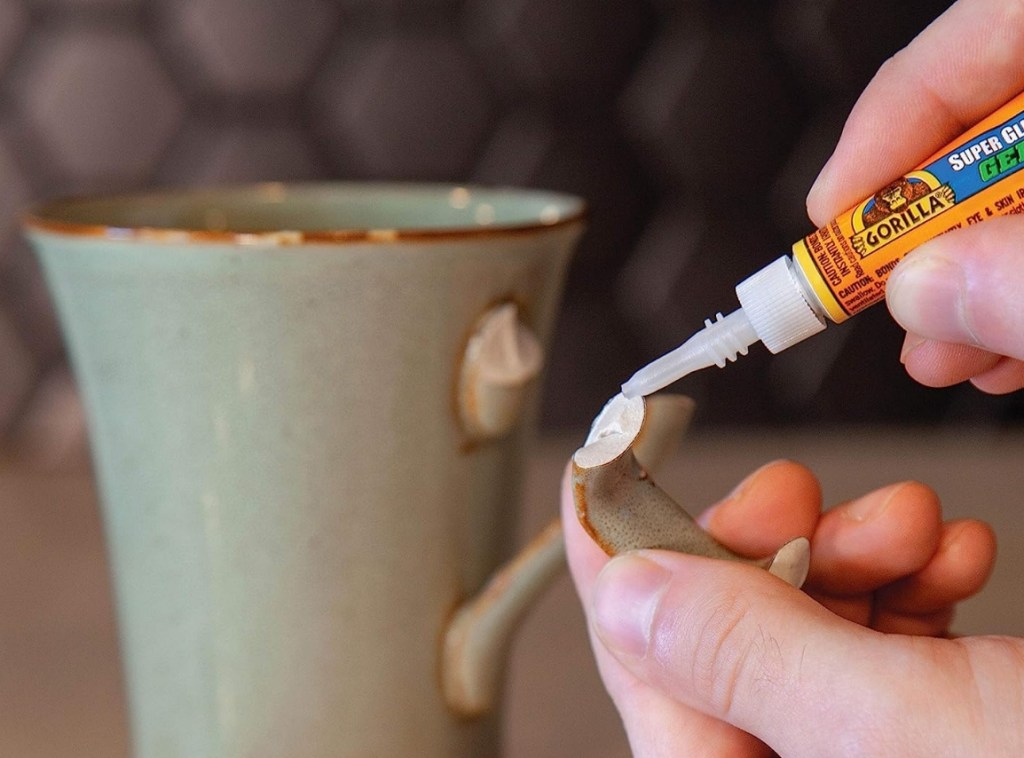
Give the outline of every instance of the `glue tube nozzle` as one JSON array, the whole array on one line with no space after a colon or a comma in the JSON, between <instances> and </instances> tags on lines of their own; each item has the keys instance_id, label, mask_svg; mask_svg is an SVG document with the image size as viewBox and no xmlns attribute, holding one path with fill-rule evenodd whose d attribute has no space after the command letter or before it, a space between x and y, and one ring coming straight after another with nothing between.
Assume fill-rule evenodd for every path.
<instances>
[{"instance_id":1,"label":"glue tube nozzle","mask_svg":"<svg viewBox=\"0 0 1024 758\"><path fill-rule=\"evenodd\" d=\"M760 339L742 307L727 316L718 313L716 322L706 318L704 328L692 336L680 346L636 372L621 388L622 394L628 398L650 394L664 388L681 378L697 370L714 365L724 367L728 361L735 361L738 355L746 355L748 347Z\"/></svg>"},{"instance_id":2,"label":"glue tube nozzle","mask_svg":"<svg viewBox=\"0 0 1024 758\"><path fill-rule=\"evenodd\" d=\"M770 352L777 353L825 329L824 311L812 294L802 274L788 256L782 256L738 284L735 290L741 307L726 317L717 313L717 321L705 320L705 327L680 346L637 372L622 387L622 394L628 398L650 394L665 387L693 371L713 365L724 367L727 361L735 361L738 355L745 355L750 344L761 341Z\"/></svg>"}]
</instances>

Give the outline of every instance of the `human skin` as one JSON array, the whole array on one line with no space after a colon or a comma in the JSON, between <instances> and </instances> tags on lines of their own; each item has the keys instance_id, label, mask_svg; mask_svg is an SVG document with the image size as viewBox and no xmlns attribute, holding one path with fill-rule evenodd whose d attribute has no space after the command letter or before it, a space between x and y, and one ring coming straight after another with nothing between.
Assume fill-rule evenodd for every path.
<instances>
[{"instance_id":1,"label":"human skin","mask_svg":"<svg viewBox=\"0 0 1024 758\"><path fill-rule=\"evenodd\" d=\"M760 468L699 520L716 538L740 552L759 555L796 534L811 538L812 564L803 592L754 567L662 551L643 551L609 559L576 522L568 485L563 490L563 517L570 568L590 622L592 645L603 681L621 715L635 756L764 756L775 750L784 756L945 755L960 719L985 729L1003 713L1007 730L1000 735L1024 748L1020 713L997 695L996 683L1021 700L1021 673L1010 664L1024 662L1024 646L997 639L974 642L944 639L956 603L975 593L986 581L994 561L995 539L987 525L973 520L942 521L939 500L930 488L914 482L891 485L823 512L819 485L812 473L798 463L779 461ZM935 701L948 691L953 712L963 707L964 693L977 692L977 712L941 713ZM920 742L919 730L900 726L918 705L922 732L936 722L935 743ZM995 749L971 754L1000 755Z\"/></svg>"},{"instance_id":2,"label":"human skin","mask_svg":"<svg viewBox=\"0 0 1024 758\"><path fill-rule=\"evenodd\" d=\"M576 524L568 491L562 493L569 563L590 624L592 643L602 678L622 717L635 756L841 756L1024 755L1024 640L1002 637L946 638L955 604L981 589L994 561L995 539L987 525L971 520L944 522L935 492L918 483L895 484L822 512L819 486L810 472L795 463L779 462L759 470L701 520L718 539L739 552L760 553L799 533L812 539L812 572L802 593L750 567L660 551L645 551L608 559ZM1024 3L1019 0L960 0L881 68L854 108L835 151L808 196L808 212L821 225L916 164L1024 88ZM939 237L910 254L890 276L886 299L894 318L908 331L901 358L912 378L930 386L944 386L968 380L987 393L1011 392L1024 386L1024 216L998 219Z\"/></svg>"},{"instance_id":3,"label":"human skin","mask_svg":"<svg viewBox=\"0 0 1024 758\"><path fill-rule=\"evenodd\" d=\"M885 63L852 109L837 147L807 197L810 219L820 226L922 160L1024 89L1024 4L1018 0L961 0L929 26L909 46ZM935 238L908 255L892 273L887 284L887 302L893 317L908 331L901 358L911 376L927 386L946 386L969 380L985 392L1002 393L1024 388L1024 257L1024 215L996 219Z\"/></svg>"}]
</instances>

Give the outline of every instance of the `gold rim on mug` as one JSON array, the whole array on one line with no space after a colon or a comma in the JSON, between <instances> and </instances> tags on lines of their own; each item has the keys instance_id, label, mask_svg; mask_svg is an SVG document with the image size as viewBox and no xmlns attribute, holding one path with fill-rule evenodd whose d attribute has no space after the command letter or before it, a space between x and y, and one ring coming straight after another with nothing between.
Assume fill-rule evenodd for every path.
<instances>
[{"instance_id":1,"label":"gold rim on mug","mask_svg":"<svg viewBox=\"0 0 1024 758\"><path fill-rule=\"evenodd\" d=\"M21 219L26 229L64 235L165 243L192 242L287 246L309 244L421 242L537 233L585 221L587 214L586 201L572 195L546 190L475 185L419 183L344 182L288 183L272 182L106 195L73 196L49 201L27 211ZM436 198L447 196L451 209L466 210L474 203L474 195L497 197L502 195L520 200L550 200L535 213L521 221L494 222L495 209L491 203L479 202L466 223L432 226L347 227L306 229L256 229L228 228L224 214L214 204L218 198L249 196L263 203L282 203L290 196L313 192L328 192L341 190L386 193L392 196L417 193ZM179 225L137 224L74 219L76 212L89 211L90 206L119 204L142 208L186 200L209 204L205 229L193 224Z\"/></svg>"}]
</instances>

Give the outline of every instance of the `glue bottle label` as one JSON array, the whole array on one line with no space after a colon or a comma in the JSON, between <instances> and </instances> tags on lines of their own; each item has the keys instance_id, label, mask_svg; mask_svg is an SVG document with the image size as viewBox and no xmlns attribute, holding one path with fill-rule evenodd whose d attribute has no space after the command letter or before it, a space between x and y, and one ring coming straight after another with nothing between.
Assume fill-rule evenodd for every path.
<instances>
[{"instance_id":1,"label":"glue bottle label","mask_svg":"<svg viewBox=\"0 0 1024 758\"><path fill-rule=\"evenodd\" d=\"M794 245L793 256L831 319L837 323L883 299L886 278L908 251L937 235L1001 215L1024 213L1024 92L910 172Z\"/></svg>"}]
</instances>

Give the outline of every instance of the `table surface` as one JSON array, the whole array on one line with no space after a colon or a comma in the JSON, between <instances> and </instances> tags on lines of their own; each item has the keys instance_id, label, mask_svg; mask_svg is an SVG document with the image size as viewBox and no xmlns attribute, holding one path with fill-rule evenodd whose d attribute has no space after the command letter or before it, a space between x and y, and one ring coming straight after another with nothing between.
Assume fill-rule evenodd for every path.
<instances>
[{"instance_id":1,"label":"table surface","mask_svg":"<svg viewBox=\"0 0 1024 758\"><path fill-rule=\"evenodd\" d=\"M27 758L127 756L128 740L106 563L93 486L88 472L50 474L6 463L0 475L0 755ZM827 503L835 503L893 481L916 479L932 485L942 495L946 517L974 516L990 521L999 536L999 561L987 589L962 606L955 628L962 633L1024 634L1024 608L1019 601L1024 540L1024 434L963 431L842 429L817 432L706 433L689 441L659 477L659 483L696 511L722 496L752 468L781 456L807 463L821 477ZM597 758L629 755L619 721L600 685L590 654L582 615L567 576L562 575L528 618L513 650L506 693L505 755L509 758L585 755ZM530 459L519 540L523 541L557 514L557 496L562 467L582 435L542 439Z\"/></svg>"}]
</instances>

